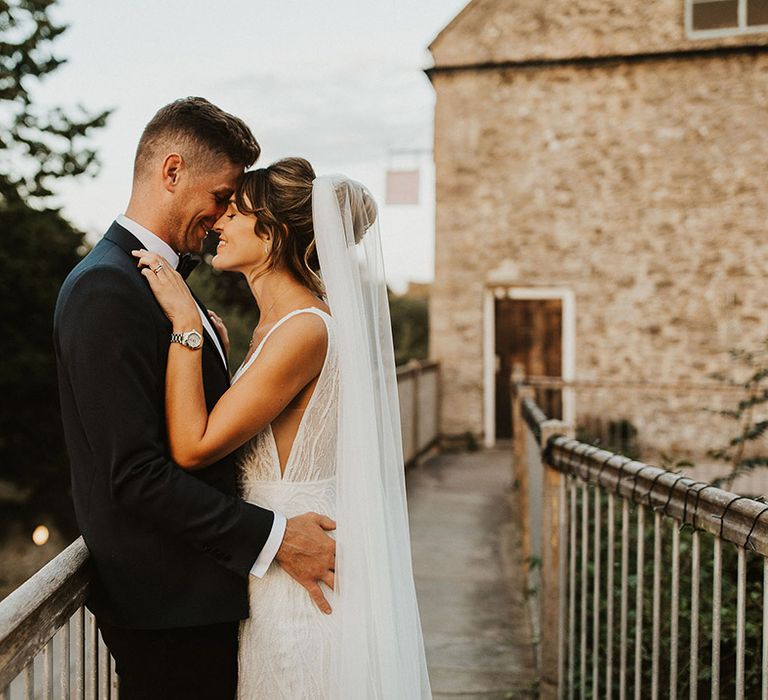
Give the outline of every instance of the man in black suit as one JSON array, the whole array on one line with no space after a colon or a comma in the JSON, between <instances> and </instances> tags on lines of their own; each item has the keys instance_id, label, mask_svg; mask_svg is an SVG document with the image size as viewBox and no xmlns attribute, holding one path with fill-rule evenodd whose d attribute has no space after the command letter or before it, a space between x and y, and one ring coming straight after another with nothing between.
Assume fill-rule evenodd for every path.
<instances>
[{"instance_id":1,"label":"man in black suit","mask_svg":"<svg viewBox=\"0 0 768 700\"><path fill-rule=\"evenodd\" d=\"M290 519L238 499L235 457L231 455L206 468L188 473L169 461L164 412L164 377L172 329L137 267L130 251L143 248L158 252L175 265L190 252L199 252L205 235L225 210L241 173L259 157L259 146L245 123L201 98L186 98L161 108L144 130L136 154L132 194L127 210L63 283L55 310L54 331L64 429L71 464L73 497L79 526L91 554L93 576L88 604L116 661L123 700L162 698L233 698L237 684L237 622L248 616L247 583L249 575L261 576L274 559L306 588L319 607L329 610L317 582L334 566L334 541L324 532L335 523L313 512ZM205 334L202 341L204 388L209 411L229 386L229 374L222 341L200 303ZM262 624L280 624L280 620L264 620Z\"/></svg>"}]
</instances>

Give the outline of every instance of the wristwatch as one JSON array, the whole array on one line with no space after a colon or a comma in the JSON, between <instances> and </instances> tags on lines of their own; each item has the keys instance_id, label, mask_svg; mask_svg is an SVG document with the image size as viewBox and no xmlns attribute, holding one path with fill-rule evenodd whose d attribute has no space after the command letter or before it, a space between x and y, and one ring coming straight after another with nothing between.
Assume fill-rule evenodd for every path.
<instances>
[{"instance_id":1,"label":"wristwatch","mask_svg":"<svg viewBox=\"0 0 768 700\"><path fill-rule=\"evenodd\" d=\"M203 343L203 338L200 332L196 330L191 330L191 331L179 333L171 333L171 343L178 343L192 350L197 350L201 348Z\"/></svg>"}]
</instances>

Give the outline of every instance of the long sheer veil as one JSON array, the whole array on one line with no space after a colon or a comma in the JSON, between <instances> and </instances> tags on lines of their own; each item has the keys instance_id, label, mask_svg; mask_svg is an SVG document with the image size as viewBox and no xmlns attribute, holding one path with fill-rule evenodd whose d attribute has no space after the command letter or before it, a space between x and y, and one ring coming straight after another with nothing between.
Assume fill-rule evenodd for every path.
<instances>
[{"instance_id":1,"label":"long sheer veil","mask_svg":"<svg viewBox=\"0 0 768 700\"><path fill-rule=\"evenodd\" d=\"M330 697L344 699L416 700L431 697L412 570L395 365L388 302L375 201L364 186L342 176L324 176L314 180L312 197L315 237L323 282L335 325L340 362L339 433L337 471L337 517L336 602L333 615L338 616L339 643L335 652Z\"/></svg>"}]
</instances>

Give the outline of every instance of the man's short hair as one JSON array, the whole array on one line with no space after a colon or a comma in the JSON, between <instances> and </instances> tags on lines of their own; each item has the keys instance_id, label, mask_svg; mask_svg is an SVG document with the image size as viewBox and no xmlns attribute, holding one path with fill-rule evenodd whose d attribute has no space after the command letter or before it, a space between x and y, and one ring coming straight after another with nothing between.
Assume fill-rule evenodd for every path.
<instances>
[{"instance_id":1,"label":"man's short hair","mask_svg":"<svg viewBox=\"0 0 768 700\"><path fill-rule=\"evenodd\" d=\"M158 157L161 150L170 148L179 149L188 166L195 170L206 169L214 166L216 160L224 157L233 164L242 166L244 170L252 165L260 156L260 146L246 124L240 119L224 111L202 97L187 97L175 101L161 108L146 126L139 141L134 164L134 179L145 175L153 160Z\"/></svg>"}]
</instances>

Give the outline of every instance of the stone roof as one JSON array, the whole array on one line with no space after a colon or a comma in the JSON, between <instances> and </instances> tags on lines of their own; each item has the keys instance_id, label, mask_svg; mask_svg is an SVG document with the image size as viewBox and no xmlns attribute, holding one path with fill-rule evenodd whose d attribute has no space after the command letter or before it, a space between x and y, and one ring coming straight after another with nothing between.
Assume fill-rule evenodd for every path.
<instances>
[{"instance_id":1,"label":"stone roof","mask_svg":"<svg viewBox=\"0 0 768 700\"><path fill-rule=\"evenodd\" d=\"M460 66L614 56L676 52L724 46L753 45L768 45L768 33L696 41L686 38L684 20L685 4L684 0L520 0L472 0L437 36L429 46L437 69Z\"/></svg>"}]
</instances>

